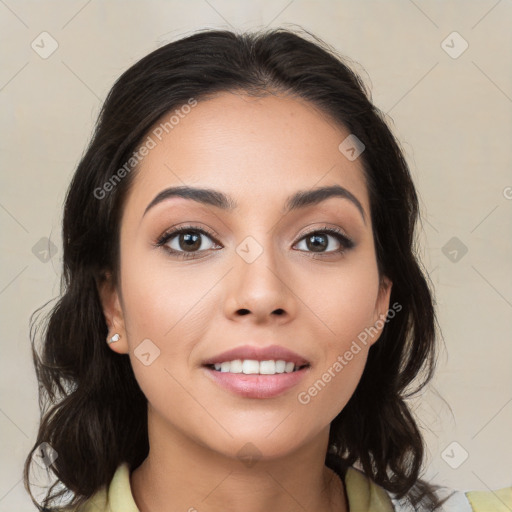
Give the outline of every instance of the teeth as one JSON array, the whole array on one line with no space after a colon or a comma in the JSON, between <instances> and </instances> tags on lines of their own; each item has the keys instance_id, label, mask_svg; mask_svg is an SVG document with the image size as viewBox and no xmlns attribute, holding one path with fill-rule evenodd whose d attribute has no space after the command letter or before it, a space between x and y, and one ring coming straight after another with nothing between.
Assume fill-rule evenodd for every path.
<instances>
[{"instance_id":1,"label":"teeth","mask_svg":"<svg viewBox=\"0 0 512 512\"><path fill-rule=\"evenodd\" d=\"M299 369L293 362L287 362L283 360L268 360L264 361L250 360L233 360L214 364L215 370L223 372L235 373L254 374L271 375L285 373L290 373Z\"/></svg>"}]
</instances>

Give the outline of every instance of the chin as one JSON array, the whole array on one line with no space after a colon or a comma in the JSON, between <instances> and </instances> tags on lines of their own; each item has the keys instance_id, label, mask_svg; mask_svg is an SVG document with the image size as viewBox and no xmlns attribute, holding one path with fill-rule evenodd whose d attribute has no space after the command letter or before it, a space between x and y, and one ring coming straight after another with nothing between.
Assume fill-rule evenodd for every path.
<instances>
[{"instance_id":1,"label":"chin","mask_svg":"<svg viewBox=\"0 0 512 512\"><path fill-rule=\"evenodd\" d=\"M226 443L221 443L221 445L213 444L209 439L210 448L220 454L239 461L249 468L257 462L272 461L287 457L300 450L302 445L296 437L285 431L282 435L274 435L268 436L260 431L259 433L244 435L240 432ZM289 441L293 439L293 444Z\"/></svg>"}]
</instances>

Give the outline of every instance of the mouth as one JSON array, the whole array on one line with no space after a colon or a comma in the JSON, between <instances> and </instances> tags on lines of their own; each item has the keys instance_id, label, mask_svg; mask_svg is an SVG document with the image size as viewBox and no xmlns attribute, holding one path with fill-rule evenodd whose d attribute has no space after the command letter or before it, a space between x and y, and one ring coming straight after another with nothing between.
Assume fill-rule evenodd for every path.
<instances>
[{"instance_id":1,"label":"mouth","mask_svg":"<svg viewBox=\"0 0 512 512\"><path fill-rule=\"evenodd\" d=\"M229 393L243 398L266 399L277 397L292 389L308 375L311 370L311 364L296 365L292 363L286 368L288 363L282 360L274 361L237 360L229 362L203 365L206 376L214 383Z\"/></svg>"}]
</instances>

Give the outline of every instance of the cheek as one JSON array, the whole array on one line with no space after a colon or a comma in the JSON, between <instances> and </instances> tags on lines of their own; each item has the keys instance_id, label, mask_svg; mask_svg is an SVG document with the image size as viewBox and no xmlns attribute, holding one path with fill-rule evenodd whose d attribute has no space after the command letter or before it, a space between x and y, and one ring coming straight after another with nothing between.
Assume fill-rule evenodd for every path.
<instances>
[{"instance_id":1,"label":"cheek","mask_svg":"<svg viewBox=\"0 0 512 512\"><path fill-rule=\"evenodd\" d=\"M140 258L135 252L126 257L122 265L122 285L126 326L131 347L135 348L139 337L154 338L155 342L172 350L175 344L168 341L179 336L180 331L186 330L188 334L184 341L193 334L198 327L197 314L202 309L201 300L215 282L215 276L194 270L194 264L185 268L183 263L166 261L161 249L152 249L151 255L141 253Z\"/></svg>"},{"instance_id":2,"label":"cheek","mask_svg":"<svg viewBox=\"0 0 512 512\"><path fill-rule=\"evenodd\" d=\"M182 263L166 262L161 254L139 255L135 251L126 256L121 266L124 319L133 370L140 387L150 401L167 400L166 394L172 390L179 391L179 385L170 377L169 372L178 377L189 368L191 356L198 341L206 337L211 324L211 319L219 305L219 301L212 301L214 293L208 293L218 281L218 273L200 271L192 264L185 268Z\"/></svg>"},{"instance_id":3,"label":"cheek","mask_svg":"<svg viewBox=\"0 0 512 512\"><path fill-rule=\"evenodd\" d=\"M303 295L308 297L308 305L315 314L316 332L316 339L322 341L320 346L323 357L309 380L298 392L297 400L308 413L308 417L320 417L330 423L346 405L358 385L366 363L372 339L370 333L375 320L375 309L378 292L379 277L375 260L368 256L355 260L335 272L315 276L315 288L305 282L303 285Z\"/></svg>"},{"instance_id":4,"label":"cheek","mask_svg":"<svg viewBox=\"0 0 512 512\"><path fill-rule=\"evenodd\" d=\"M310 279L302 281L302 288L298 295L308 299L304 301L310 310L318 320L318 334L322 333L322 337L325 341L327 350L344 350L363 331L374 324L379 284L379 278L375 260L369 256L351 259L346 265L341 265L334 271L316 273L313 287Z\"/></svg>"}]
</instances>

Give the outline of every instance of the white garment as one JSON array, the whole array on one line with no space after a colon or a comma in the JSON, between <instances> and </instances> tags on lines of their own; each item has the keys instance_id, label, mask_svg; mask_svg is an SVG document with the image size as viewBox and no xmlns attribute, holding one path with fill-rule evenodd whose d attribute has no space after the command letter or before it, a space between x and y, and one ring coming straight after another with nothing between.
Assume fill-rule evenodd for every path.
<instances>
[{"instance_id":1,"label":"white garment","mask_svg":"<svg viewBox=\"0 0 512 512\"><path fill-rule=\"evenodd\" d=\"M451 495L447 501L438 509L434 512L473 512L473 509L465 493L465 491L455 490L445 487L441 487L440 489L436 489L435 492L436 496L441 500ZM419 512L413 506L407 497L398 500L393 493L388 493L391 499L395 512ZM423 512L430 512L430 510L426 510Z\"/></svg>"}]
</instances>

